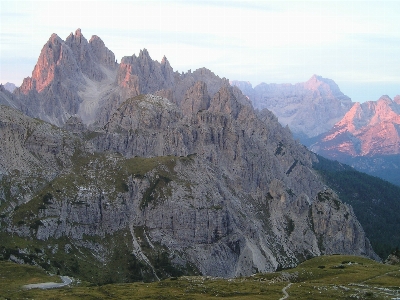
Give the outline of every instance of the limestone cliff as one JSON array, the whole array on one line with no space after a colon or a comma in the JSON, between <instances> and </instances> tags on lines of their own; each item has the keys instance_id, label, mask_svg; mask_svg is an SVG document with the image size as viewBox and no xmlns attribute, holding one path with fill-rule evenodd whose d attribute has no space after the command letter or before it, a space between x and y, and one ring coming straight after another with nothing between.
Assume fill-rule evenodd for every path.
<instances>
[{"instance_id":1,"label":"limestone cliff","mask_svg":"<svg viewBox=\"0 0 400 300\"><path fill-rule=\"evenodd\" d=\"M14 95L23 100L22 111L64 126L58 127L26 115L8 106L0 110L0 136L4 142L0 147L1 186L0 195L0 228L5 245L2 254L40 265L52 271L61 271L94 282L107 283L113 276L100 274L120 274L119 281L150 280L182 274L198 274L228 277L271 271L284 267L291 267L308 258L323 254L341 253L361 255L377 258L351 208L343 203L320 179L312 168L315 156L292 138L291 132L279 124L277 118L268 110L255 111L247 98L225 78L221 78L205 68L180 74L173 71L166 58L160 63L152 60L145 49L137 56L123 58L120 65L114 64L114 57L96 36L88 43L79 30L64 42L54 34L44 48L33 75ZM29 246L18 244L15 249L15 238L30 241Z\"/></svg>"},{"instance_id":2,"label":"limestone cliff","mask_svg":"<svg viewBox=\"0 0 400 300\"><path fill-rule=\"evenodd\" d=\"M49 161L64 153L59 159L65 163L55 164L53 176L41 179L43 183L32 188L22 201L15 203L8 196L11 190L3 186L4 202L10 206L4 211L3 224L7 231L28 239L44 241L53 248L64 238L81 252L89 251L91 259L105 265L113 264L112 255L115 251L112 246L98 239L116 235L121 232L129 233L130 251L152 271L155 263L151 256L162 248L175 267L185 273L186 265L191 265L202 274L227 277L252 274L257 271L267 272L283 267L290 267L309 257L323 254L344 253L376 257L351 209L324 187L312 169L313 155L291 138L290 132L280 126L268 110L256 114L251 106L238 103L232 88L224 85L211 101L209 108L186 116L173 102L159 96L141 95L124 102L103 129L94 133L87 132L78 118L70 119L66 126L74 135L60 129L48 128L49 132L59 132L49 156L37 155L41 161ZM15 112L21 119L12 119L22 129L21 134L15 135L4 129L4 137L14 143L24 141L21 152L36 148L36 139L27 139L23 134L33 121ZM3 180L16 184L10 172L4 171ZM18 162L9 161L9 169L18 168ZM144 249L137 245L138 240L146 243L148 248ZM65 249L51 250L60 255ZM46 153L47 145L37 150ZM64 146L56 144L62 138ZM50 253L43 247L43 251L49 257Z\"/></svg>"}]
</instances>

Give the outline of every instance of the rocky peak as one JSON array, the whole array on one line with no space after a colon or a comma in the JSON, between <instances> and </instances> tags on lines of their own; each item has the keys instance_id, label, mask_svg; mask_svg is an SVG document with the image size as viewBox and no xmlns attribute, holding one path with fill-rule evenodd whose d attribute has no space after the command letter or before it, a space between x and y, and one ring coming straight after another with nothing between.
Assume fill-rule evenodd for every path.
<instances>
[{"instance_id":1,"label":"rocky peak","mask_svg":"<svg viewBox=\"0 0 400 300\"><path fill-rule=\"evenodd\" d=\"M173 69L165 55L163 58L161 61L161 71L165 80L165 87L171 87L173 86L175 81L174 78L174 73Z\"/></svg>"},{"instance_id":2,"label":"rocky peak","mask_svg":"<svg viewBox=\"0 0 400 300\"><path fill-rule=\"evenodd\" d=\"M398 129L400 125L400 105L385 94L376 101L369 101L362 103L355 103L352 107L338 123L316 143L312 147L313 151L329 158L343 156L366 156L396 154L400 153L400 135Z\"/></svg>"},{"instance_id":3,"label":"rocky peak","mask_svg":"<svg viewBox=\"0 0 400 300\"><path fill-rule=\"evenodd\" d=\"M304 88L308 90L315 91L316 91L322 95L320 96L327 97L333 97L338 98L342 101L351 102L350 98L346 97L340 90L338 86L333 80L317 75L314 74L308 81L304 83Z\"/></svg>"},{"instance_id":4,"label":"rocky peak","mask_svg":"<svg viewBox=\"0 0 400 300\"><path fill-rule=\"evenodd\" d=\"M95 57L96 61L105 66L114 69L117 65L114 53L106 47L102 39L96 35L93 35L89 41L89 44Z\"/></svg>"},{"instance_id":5,"label":"rocky peak","mask_svg":"<svg viewBox=\"0 0 400 300\"><path fill-rule=\"evenodd\" d=\"M147 49L140 50L138 57L135 55L123 57L118 71L117 80L118 85L127 90L130 96L135 96L140 94L155 93L158 91L165 89L171 89L174 81L173 71L167 59L164 57L161 64L158 62L152 60Z\"/></svg>"},{"instance_id":6,"label":"rocky peak","mask_svg":"<svg viewBox=\"0 0 400 300\"><path fill-rule=\"evenodd\" d=\"M214 96L212 99L209 110L213 112L221 113L229 115L236 119L240 110L240 105L235 96L232 87L227 85L223 85L220 89Z\"/></svg>"},{"instance_id":7,"label":"rocky peak","mask_svg":"<svg viewBox=\"0 0 400 300\"><path fill-rule=\"evenodd\" d=\"M86 38L82 34L80 29L77 29L74 36L72 32L67 38L65 42L71 49L75 59L80 68L80 71L84 74L90 79L100 81L105 78L105 75L99 67L98 64L99 62L96 56L93 52Z\"/></svg>"},{"instance_id":8,"label":"rocky peak","mask_svg":"<svg viewBox=\"0 0 400 300\"><path fill-rule=\"evenodd\" d=\"M384 95L376 101L369 101L362 103L355 103L352 107L346 114L340 122L338 122L337 127L341 127L345 126L350 132L354 132L359 129L366 126L372 126L380 123L385 121L389 121L397 118L400 113L400 106L395 102L388 96Z\"/></svg>"},{"instance_id":9,"label":"rocky peak","mask_svg":"<svg viewBox=\"0 0 400 300\"><path fill-rule=\"evenodd\" d=\"M67 37L66 42L69 43L72 41L77 44L81 44L82 42L82 41L87 43L87 41L85 37L83 36L80 28L79 28L75 31L75 35L71 32L69 36Z\"/></svg>"},{"instance_id":10,"label":"rocky peak","mask_svg":"<svg viewBox=\"0 0 400 300\"><path fill-rule=\"evenodd\" d=\"M207 110L210 104L210 98L208 94L207 85L202 81L198 81L191 87L186 91L185 96L181 104L181 108L185 115L194 114L201 110Z\"/></svg>"},{"instance_id":11,"label":"rocky peak","mask_svg":"<svg viewBox=\"0 0 400 300\"><path fill-rule=\"evenodd\" d=\"M12 93L13 93L16 88L17 88L15 84L13 83L7 82L4 86L5 89Z\"/></svg>"},{"instance_id":12,"label":"rocky peak","mask_svg":"<svg viewBox=\"0 0 400 300\"><path fill-rule=\"evenodd\" d=\"M35 90L40 93L45 88L54 80L56 70L59 60L63 57L62 53L65 48L62 47L64 43L58 35L53 33L47 43L43 47L41 51L40 55L32 73L32 77L25 78L21 86L20 91L26 95L30 90Z\"/></svg>"},{"instance_id":13,"label":"rocky peak","mask_svg":"<svg viewBox=\"0 0 400 300\"><path fill-rule=\"evenodd\" d=\"M293 133L305 143L310 138L314 137L331 129L334 124L340 120L353 104L350 98L344 95L334 81L314 74L307 82L292 84L288 84L262 83L253 88L250 83L239 81L232 81L231 84L236 86L241 89L244 94L250 98L255 108L262 110L266 108L272 111L278 118L280 123L285 126L288 125Z\"/></svg>"}]
</instances>

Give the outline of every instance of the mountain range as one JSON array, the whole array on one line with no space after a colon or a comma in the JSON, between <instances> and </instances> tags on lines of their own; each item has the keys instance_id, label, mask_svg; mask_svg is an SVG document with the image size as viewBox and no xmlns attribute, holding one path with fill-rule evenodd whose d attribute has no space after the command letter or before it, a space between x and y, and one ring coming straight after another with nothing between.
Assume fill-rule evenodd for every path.
<instances>
[{"instance_id":1,"label":"mountain range","mask_svg":"<svg viewBox=\"0 0 400 300\"><path fill-rule=\"evenodd\" d=\"M43 48L31 76L24 79L23 84L12 93L0 86L0 177L0 216L1 254L10 260L40 265L45 269L75 276L96 283L152 280L185 274L198 274L226 277L239 276L291 267L308 258L325 254L341 253L367 256L379 260L352 208L341 201L340 196L327 186L322 177L313 167L319 160L317 156L293 138L290 129L281 126L273 113L268 109L254 110L252 103L237 87L205 68L181 73L174 71L165 56L160 62L152 60L147 50L141 50L139 55L125 56L118 64L113 54L99 37L93 36L88 42L79 29L64 40L53 34ZM337 90L331 91L334 82L314 76L308 83L288 88L290 92L301 91L302 97L291 97L294 107L300 107L299 101L305 98L332 104L339 111L329 117L334 122L352 102ZM320 132L313 124L314 133Z\"/></svg>"},{"instance_id":2,"label":"mountain range","mask_svg":"<svg viewBox=\"0 0 400 300\"><path fill-rule=\"evenodd\" d=\"M369 101L362 103L354 103L342 93L334 81L314 74L307 82L293 85L289 84L260 84L253 89L249 82L231 81L232 85L239 87L252 102L256 109L268 108L277 116L280 123L284 126L288 126L295 137L314 152L328 158L348 164L358 170L387 180L400 186L400 175L398 171L400 167L399 142L400 96L396 96L393 100L385 95L376 101Z\"/></svg>"},{"instance_id":3,"label":"mountain range","mask_svg":"<svg viewBox=\"0 0 400 300\"><path fill-rule=\"evenodd\" d=\"M301 140L314 137L331 129L334 124L339 121L352 106L353 104L350 98L344 95L334 81L314 74L307 82L294 84L270 84L262 83L258 85L253 89L250 83L234 81L231 81L231 84L238 87L251 99L253 104L256 109L261 109L266 108L272 111L278 118L280 123L285 126L288 125L293 134Z\"/></svg>"}]
</instances>

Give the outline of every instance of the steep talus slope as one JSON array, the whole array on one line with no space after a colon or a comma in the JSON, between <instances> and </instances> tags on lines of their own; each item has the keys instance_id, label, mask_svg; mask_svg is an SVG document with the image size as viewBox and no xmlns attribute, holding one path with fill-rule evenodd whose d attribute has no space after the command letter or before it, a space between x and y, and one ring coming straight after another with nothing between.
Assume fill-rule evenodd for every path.
<instances>
[{"instance_id":1,"label":"steep talus slope","mask_svg":"<svg viewBox=\"0 0 400 300\"><path fill-rule=\"evenodd\" d=\"M314 137L329 130L332 126L342 118L352 105L351 99L344 95L333 80L314 75L307 82L294 84L271 84L261 83L252 89L251 84L246 84L242 82L232 81L232 84L238 86L252 101L255 108L261 109L266 108L272 111L278 118L280 123L285 126L288 125L294 134L300 138L301 140Z\"/></svg>"},{"instance_id":2,"label":"steep talus slope","mask_svg":"<svg viewBox=\"0 0 400 300\"><path fill-rule=\"evenodd\" d=\"M59 126L63 124L72 115L78 113L79 107L83 100L78 91L84 90L87 84L86 79L97 81L101 81L107 78L106 70L114 70L116 66L114 55L107 49L102 41L98 37L94 37L88 42L81 33L79 28L75 33L75 35L71 33L68 38L64 41L55 34L52 35L41 51L38 61L30 77L25 78L20 88L18 88L13 92L20 101L18 108L29 116L37 117Z\"/></svg>"},{"instance_id":3,"label":"steep talus slope","mask_svg":"<svg viewBox=\"0 0 400 300\"><path fill-rule=\"evenodd\" d=\"M219 77L206 68L202 68L193 72L179 73L173 70L165 55L160 62L152 59L146 49L141 50L138 56L134 55L123 57L120 64L116 62L114 54L109 50L98 36L94 36L88 41L83 35L80 29L76 29L75 34L71 33L64 42L57 34L53 34L43 48L31 76L24 79L21 87L16 89L11 97L4 89L0 90L0 99L1 103L18 109L30 116L42 119L57 126L62 126L72 116L78 115L86 125L94 127L102 126L106 124L114 111L127 99L142 94L150 93L167 98L179 106L184 102L187 91L198 82L203 82L207 87L210 99L228 80Z\"/></svg>"}]
</instances>

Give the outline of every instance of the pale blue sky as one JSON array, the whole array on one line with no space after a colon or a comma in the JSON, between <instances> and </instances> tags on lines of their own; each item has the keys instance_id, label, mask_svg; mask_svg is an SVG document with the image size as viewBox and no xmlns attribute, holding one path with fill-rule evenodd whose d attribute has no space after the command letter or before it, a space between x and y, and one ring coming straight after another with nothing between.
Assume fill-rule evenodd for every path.
<instances>
[{"instance_id":1,"label":"pale blue sky","mask_svg":"<svg viewBox=\"0 0 400 300\"><path fill-rule=\"evenodd\" d=\"M125 56L139 53L140 49L147 48L152 58L160 61L165 54L173 68L181 72L206 66L222 78L250 81L255 86L261 82L272 83L293 83L306 81L314 74L333 79L345 94L351 97L353 101L377 100L383 93L393 97L400 93L400 1L213 1L38 1L0 0L0 83L9 81L20 85L24 77L30 76L42 48L53 32L63 39L80 27L87 40L93 35L100 36L119 61Z\"/></svg>"}]
</instances>

